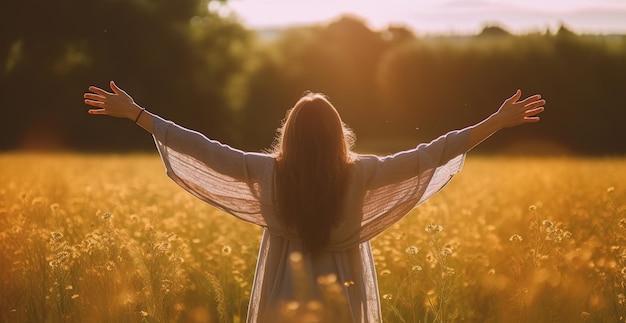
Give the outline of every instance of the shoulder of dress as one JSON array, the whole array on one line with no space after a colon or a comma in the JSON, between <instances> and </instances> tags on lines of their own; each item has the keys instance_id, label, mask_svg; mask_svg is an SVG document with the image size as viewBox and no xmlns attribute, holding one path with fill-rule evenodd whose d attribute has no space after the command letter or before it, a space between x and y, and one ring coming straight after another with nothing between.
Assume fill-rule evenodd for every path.
<instances>
[{"instance_id":1,"label":"shoulder of dress","mask_svg":"<svg viewBox=\"0 0 626 323\"><path fill-rule=\"evenodd\" d=\"M253 161L265 163L276 163L276 159L273 155L265 153L257 152L244 152L244 154L248 160Z\"/></svg>"},{"instance_id":2,"label":"shoulder of dress","mask_svg":"<svg viewBox=\"0 0 626 323\"><path fill-rule=\"evenodd\" d=\"M268 175L272 175L274 170L276 166L276 159L273 155L264 153L250 152L244 153L245 163L250 169L254 169L259 177L262 174Z\"/></svg>"}]
</instances>

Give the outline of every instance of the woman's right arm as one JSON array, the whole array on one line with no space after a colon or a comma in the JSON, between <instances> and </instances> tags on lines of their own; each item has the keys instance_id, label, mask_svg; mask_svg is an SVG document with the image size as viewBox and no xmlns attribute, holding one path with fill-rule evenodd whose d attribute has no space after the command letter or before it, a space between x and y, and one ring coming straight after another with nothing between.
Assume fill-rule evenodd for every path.
<instances>
[{"instance_id":1,"label":"woman's right arm","mask_svg":"<svg viewBox=\"0 0 626 323\"><path fill-rule=\"evenodd\" d=\"M96 115L108 115L114 117L132 120L150 133L154 133L152 122L155 115L149 112L134 102L131 96L111 81L110 85L112 92L108 92L100 88L93 86L88 87L90 92L84 94L84 102L89 105L98 109L90 109L88 113Z\"/></svg>"},{"instance_id":2,"label":"woman's right arm","mask_svg":"<svg viewBox=\"0 0 626 323\"><path fill-rule=\"evenodd\" d=\"M112 93L93 86L89 87L89 92L84 94L86 104L95 107L89 110L90 114L125 118L135 122L153 135L161 157L166 167L167 173L174 181L186 190L200 199L245 221L267 227L267 222L261 211L262 203L260 187L266 188L271 186L274 162L273 158L267 154L248 153L232 148L217 141L209 139L200 133L177 125L145 110L140 106L124 91L111 80L110 85Z\"/></svg>"},{"instance_id":3,"label":"woman's right arm","mask_svg":"<svg viewBox=\"0 0 626 323\"><path fill-rule=\"evenodd\" d=\"M175 151L180 154L202 161L221 174L227 175L238 180L247 181L248 172L245 158L251 158L252 155L210 139L198 132L177 125L145 110L135 102L131 96L111 81L110 85L112 93L94 86L89 87L90 92L84 94L85 103L96 108L88 110L89 114L100 115L106 115L119 118L125 118L135 122L147 131L153 134L160 152L162 153Z\"/></svg>"}]
</instances>

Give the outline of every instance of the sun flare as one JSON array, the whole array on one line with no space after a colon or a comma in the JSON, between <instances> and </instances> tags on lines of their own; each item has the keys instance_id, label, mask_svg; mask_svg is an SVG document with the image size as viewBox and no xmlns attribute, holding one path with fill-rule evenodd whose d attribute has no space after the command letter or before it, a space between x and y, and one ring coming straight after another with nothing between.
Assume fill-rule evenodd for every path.
<instances>
[{"instance_id":1,"label":"sun flare","mask_svg":"<svg viewBox=\"0 0 626 323\"><path fill-rule=\"evenodd\" d=\"M511 0L485 0L467 1L455 0L451 1L429 0L412 1L408 0L320 0L313 2L300 2L285 0L229 1L227 7L245 24L253 28L264 28L317 23L330 21L342 15L352 15L363 18L374 28L383 28L391 24L408 26L418 31L441 33L450 31L464 33L478 31L485 23L498 22L515 31L524 31L549 28L564 23L580 31L611 33L626 32L626 2L617 0L588 0L554 1L530 0L522 2Z\"/></svg>"}]
</instances>

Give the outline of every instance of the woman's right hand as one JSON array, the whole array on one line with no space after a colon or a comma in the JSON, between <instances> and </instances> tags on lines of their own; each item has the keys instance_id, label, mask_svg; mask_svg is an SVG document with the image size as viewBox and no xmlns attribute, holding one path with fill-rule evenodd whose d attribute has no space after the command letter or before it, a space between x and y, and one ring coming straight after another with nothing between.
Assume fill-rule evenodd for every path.
<instances>
[{"instance_id":1,"label":"woman's right hand","mask_svg":"<svg viewBox=\"0 0 626 323\"><path fill-rule=\"evenodd\" d=\"M124 118L135 120L142 108L136 104L130 95L120 88L111 80L110 85L112 92L108 92L98 87L92 86L88 87L90 92L84 94L84 102L88 105L95 107L95 109L88 110L88 113L96 115L108 115L113 117Z\"/></svg>"}]
</instances>

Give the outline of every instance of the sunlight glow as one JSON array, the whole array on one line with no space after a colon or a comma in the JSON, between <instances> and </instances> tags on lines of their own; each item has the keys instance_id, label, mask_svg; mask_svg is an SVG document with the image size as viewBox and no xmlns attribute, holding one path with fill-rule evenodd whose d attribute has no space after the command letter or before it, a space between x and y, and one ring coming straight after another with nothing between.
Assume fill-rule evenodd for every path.
<instances>
[{"instance_id":1,"label":"sunlight glow","mask_svg":"<svg viewBox=\"0 0 626 323\"><path fill-rule=\"evenodd\" d=\"M575 0L561 1L527 0L523 1L513 0L332 0L318 0L314 2L305 2L290 0L230 0L227 5L244 24L252 28L269 28L327 22L345 14L353 15L365 19L372 28L383 28L391 24L408 26L417 32L434 33L456 32L460 33L477 32L485 23L497 23L515 32L542 30L549 28L557 28L562 22L577 31L595 33L626 33L626 0Z\"/></svg>"}]
</instances>

